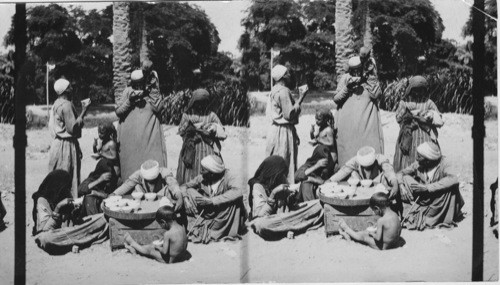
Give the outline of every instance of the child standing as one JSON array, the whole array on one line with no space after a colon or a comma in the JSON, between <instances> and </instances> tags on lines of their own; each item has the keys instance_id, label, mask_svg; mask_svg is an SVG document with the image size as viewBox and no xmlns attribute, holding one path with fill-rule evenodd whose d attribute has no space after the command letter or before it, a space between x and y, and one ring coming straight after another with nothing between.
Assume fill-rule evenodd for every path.
<instances>
[{"instance_id":1,"label":"child standing","mask_svg":"<svg viewBox=\"0 0 500 285\"><path fill-rule=\"evenodd\" d=\"M346 224L344 220L340 220L340 224L339 231L342 236L348 240L353 239L356 241L367 245L374 249L383 250L394 248L398 246L401 232L401 227L399 218L397 214L389 208L389 199L387 194L379 192L373 195L370 200L370 207L378 216L382 216L377 221L376 229L370 228L364 231L357 232L353 230Z\"/></svg>"},{"instance_id":2,"label":"child standing","mask_svg":"<svg viewBox=\"0 0 500 285\"><path fill-rule=\"evenodd\" d=\"M131 253L136 254L136 253L154 259L159 262L164 263L173 263L182 261L187 252L187 246L188 242L186 233L184 227L178 224L174 217L174 209L169 206L164 206L159 208L156 214L156 220L162 228L166 230L163 236L163 242L160 244L154 242L148 245L140 245L131 237L129 233L126 233L124 242L125 246Z\"/></svg>"}]
</instances>

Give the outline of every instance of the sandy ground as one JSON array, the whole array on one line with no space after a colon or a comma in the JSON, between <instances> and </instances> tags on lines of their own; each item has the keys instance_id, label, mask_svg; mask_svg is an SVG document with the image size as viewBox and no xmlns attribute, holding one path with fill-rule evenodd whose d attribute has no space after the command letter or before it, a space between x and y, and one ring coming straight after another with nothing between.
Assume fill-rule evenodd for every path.
<instances>
[{"instance_id":1,"label":"sandy ground","mask_svg":"<svg viewBox=\"0 0 500 285\"><path fill-rule=\"evenodd\" d=\"M472 141L471 136L472 116L445 114L445 125L440 131L440 141L444 154L451 160L453 172L459 174L462 193L466 202L464 210L466 217L457 228L428 230L422 232L403 230L402 236L406 242L405 247L385 252L378 252L361 245L343 240L337 236L326 239L323 228L298 236L293 240L286 239L274 242L266 242L252 233L247 234L242 241L213 243L208 245L189 244L188 249L193 257L189 262L171 265L160 264L148 259L131 255L126 250L110 251L109 241L82 251L78 254L69 253L62 256L50 256L38 248L31 237L31 218L32 201L31 196L47 173L48 151L50 140L47 129L28 131L27 170L27 284L101 284L172 283L221 283L246 281L255 282L350 282L373 281L471 281L472 231ZM10 226L0 234L0 284L12 284L14 276L14 158L12 145L13 127L0 124L0 190L8 212L6 219ZM240 184L247 189L246 182L264 158L266 127L265 117L252 117L250 129L227 127L228 138L223 144L222 152L228 168L241 172ZM498 280L498 241L489 230L489 185L498 177L498 136L497 121L487 121L486 126L487 135L485 145L485 225L484 280ZM395 143L399 129L392 113L382 112L386 152L389 157L393 156ZM80 142L84 155L82 177L86 177L95 166L95 162L90 158L92 141L98 132L94 129L84 129ZM169 164L172 171L176 169L178 156L181 146L181 139L176 133L177 127L165 125ZM307 141L309 128L314 119L312 115L303 115L300 120L298 132L303 141ZM299 162L304 162L312 152L312 147L303 142L299 149Z\"/></svg>"}]
</instances>

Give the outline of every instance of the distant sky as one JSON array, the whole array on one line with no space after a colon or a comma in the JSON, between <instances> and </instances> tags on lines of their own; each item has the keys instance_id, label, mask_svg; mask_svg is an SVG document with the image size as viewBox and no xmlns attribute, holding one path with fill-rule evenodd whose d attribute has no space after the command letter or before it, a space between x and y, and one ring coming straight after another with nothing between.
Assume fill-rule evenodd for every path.
<instances>
[{"instance_id":1,"label":"distant sky","mask_svg":"<svg viewBox=\"0 0 500 285\"><path fill-rule=\"evenodd\" d=\"M189 3L195 4L202 8L207 14L218 30L221 41L219 48L220 51L228 51L237 56L241 55L237 48L237 42L243 31L241 24L241 20L245 15L245 11L250 5L250 0L237 0L235 1L190 1ZM441 16L445 29L443 33L443 38L453 39L460 43L466 42L461 36L462 29L469 16L470 8L461 0L431 0L435 8ZM3 46L3 39L10 27L12 17L15 12L15 4L0 4L0 40L2 44L0 48L0 52L6 50ZM102 9L112 3L108 2L89 2L85 3L79 2L67 2L62 6L79 5L86 9ZM28 7L33 6L38 4L28 4ZM474 0L463 0L470 3Z\"/></svg>"}]
</instances>

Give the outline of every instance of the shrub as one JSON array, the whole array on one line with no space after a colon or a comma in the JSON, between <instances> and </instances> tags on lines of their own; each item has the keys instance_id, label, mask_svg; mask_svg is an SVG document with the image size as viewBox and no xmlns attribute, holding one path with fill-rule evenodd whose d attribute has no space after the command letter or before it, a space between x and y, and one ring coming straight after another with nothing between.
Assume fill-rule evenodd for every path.
<instances>
[{"instance_id":1,"label":"shrub","mask_svg":"<svg viewBox=\"0 0 500 285\"><path fill-rule=\"evenodd\" d=\"M314 76L313 83L315 88L322 90L332 90L336 85L334 79L335 79L333 75L329 73L320 71L316 71L314 72Z\"/></svg>"},{"instance_id":2,"label":"shrub","mask_svg":"<svg viewBox=\"0 0 500 285\"><path fill-rule=\"evenodd\" d=\"M250 102L247 95L248 88L239 80L234 78L227 78L227 79L215 82L209 85L206 89L211 95L211 103L207 107L214 111L220 119L223 125L245 126L249 126L250 108ZM164 99L164 108L162 112L162 122L166 124L179 124L182 116L182 113L186 111L189 101L192 95L192 90L182 90L171 95Z\"/></svg>"},{"instance_id":3,"label":"shrub","mask_svg":"<svg viewBox=\"0 0 500 285\"><path fill-rule=\"evenodd\" d=\"M12 84L7 80L0 80L0 123L7 123L9 124L14 123L15 113L14 96L14 92Z\"/></svg>"},{"instance_id":4,"label":"shrub","mask_svg":"<svg viewBox=\"0 0 500 285\"><path fill-rule=\"evenodd\" d=\"M472 71L468 68L453 67L451 68L441 69L428 75L424 75L428 82L429 86L429 95L441 112L450 112L466 114L471 114L473 101L472 94ZM399 101L403 98L408 82L409 77L393 81L388 83L384 89L383 95L380 101L380 108L390 111L395 110Z\"/></svg>"}]
</instances>

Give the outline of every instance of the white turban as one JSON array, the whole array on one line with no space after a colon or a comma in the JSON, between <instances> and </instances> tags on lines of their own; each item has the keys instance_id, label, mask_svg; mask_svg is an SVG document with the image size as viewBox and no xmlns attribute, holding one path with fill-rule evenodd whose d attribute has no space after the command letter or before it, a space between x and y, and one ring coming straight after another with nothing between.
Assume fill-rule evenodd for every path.
<instances>
[{"instance_id":1,"label":"white turban","mask_svg":"<svg viewBox=\"0 0 500 285\"><path fill-rule=\"evenodd\" d=\"M54 89L58 95L60 95L65 91L66 91L70 84L69 80L63 79L62 78L55 81L54 85Z\"/></svg>"},{"instance_id":2,"label":"white turban","mask_svg":"<svg viewBox=\"0 0 500 285\"><path fill-rule=\"evenodd\" d=\"M140 169L142 178L146 180L153 180L157 178L160 173L159 164L157 161L153 160L148 160L142 164Z\"/></svg>"},{"instance_id":3,"label":"white turban","mask_svg":"<svg viewBox=\"0 0 500 285\"><path fill-rule=\"evenodd\" d=\"M364 167L372 166L376 159L375 150L373 147L365 146L360 149L357 153L357 160L360 165Z\"/></svg>"},{"instance_id":4,"label":"white turban","mask_svg":"<svg viewBox=\"0 0 500 285\"><path fill-rule=\"evenodd\" d=\"M142 70L136 70L131 73L131 80L134 81L142 80L143 78L143 74Z\"/></svg>"},{"instance_id":5,"label":"white turban","mask_svg":"<svg viewBox=\"0 0 500 285\"><path fill-rule=\"evenodd\" d=\"M280 80L285 74L287 70L287 69L285 66L281 65L276 65L276 66L272 68L271 73L272 78L276 81Z\"/></svg>"},{"instance_id":6,"label":"white turban","mask_svg":"<svg viewBox=\"0 0 500 285\"><path fill-rule=\"evenodd\" d=\"M354 69L360 67L361 65L361 61L359 56L354 56L349 59L348 64L350 69Z\"/></svg>"},{"instance_id":7,"label":"white turban","mask_svg":"<svg viewBox=\"0 0 500 285\"><path fill-rule=\"evenodd\" d=\"M221 173L225 170L225 166L222 160L219 156L213 155L208 155L201 160L201 165L210 172L213 173Z\"/></svg>"},{"instance_id":8,"label":"white turban","mask_svg":"<svg viewBox=\"0 0 500 285\"><path fill-rule=\"evenodd\" d=\"M426 142L424 142L417 147L417 153L418 153L425 158L431 160L437 160L441 158L441 152L439 148L439 146L434 143Z\"/></svg>"}]
</instances>

